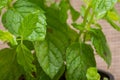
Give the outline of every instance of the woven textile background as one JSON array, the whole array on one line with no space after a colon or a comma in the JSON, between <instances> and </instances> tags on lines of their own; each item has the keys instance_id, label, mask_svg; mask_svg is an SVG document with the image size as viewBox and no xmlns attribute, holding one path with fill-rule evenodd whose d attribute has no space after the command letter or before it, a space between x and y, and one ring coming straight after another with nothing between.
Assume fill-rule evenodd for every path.
<instances>
[{"instance_id":1,"label":"woven textile background","mask_svg":"<svg viewBox=\"0 0 120 80\"><path fill-rule=\"evenodd\" d=\"M110 27L110 25L104 21L100 21L100 23L101 23L103 27L103 31L104 31L109 45L112 53L112 64L110 68L108 69L107 70L107 66L105 62L97 55L96 54L97 65L99 69L102 69L110 72L115 76L115 80L120 80L120 32L117 31ZM80 3L81 5L80 0L71 0L71 2L75 8L76 9L79 11L80 9L80 5L79 7ZM2 43L0 43L0 49L4 47L5 47L7 46ZM116 7L119 11L120 13L120 4L118 5L116 5ZM70 21L72 20L68 20L68 23L72 22ZM0 24L0 25L0 30L2 27L1 28L2 24Z\"/></svg>"}]
</instances>

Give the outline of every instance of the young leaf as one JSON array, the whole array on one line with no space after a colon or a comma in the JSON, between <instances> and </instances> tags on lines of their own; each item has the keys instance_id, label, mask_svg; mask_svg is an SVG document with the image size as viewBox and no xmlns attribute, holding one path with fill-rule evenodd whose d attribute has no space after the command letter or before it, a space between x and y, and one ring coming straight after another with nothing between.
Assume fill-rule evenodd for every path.
<instances>
[{"instance_id":1,"label":"young leaf","mask_svg":"<svg viewBox=\"0 0 120 80\"><path fill-rule=\"evenodd\" d=\"M32 33L36 26L36 24L38 20L38 16L37 12L33 14L30 14L24 18L23 19L22 23L21 21L21 26L20 26L18 31L22 38L23 36L23 39L26 39L31 33L32 35Z\"/></svg>"},{"instance_id":2,"label":"young leaf","mask_svg":"<svg viewBox=\"0 0 120 80\"><path fill-rule=\"evenodd\" d=\"M24 72L23 70L17 62L15 49L11 49L5 48L7 49L0 50L0 80L18 80L19 78Z\"/></svg>"},{"instance_id":3,"label":"young leaf","mask_svg":"<svg viewBox=\"0 0 120 80\"><path fill-rule=\"evenodd\" d=\"M60 68L61 68L64 63L63 62L62 54L59 50L54 44L49 41L44 41L42 42L35 42L35 49L37 58L40 65L47 75L49 75L50 78L53 79L57 73L58 73Z\"/></svg>"},{"instance_id":4,"label":"young leaf","mask_svg":"<svg viewBox=\"0 0 120 80\"><path fill-rule=\"evenodd\" d=\"M10 33L6 31L0 30L0 39L1 41L5 41L9 42L13 45L17 45L17 42L15 36L14 36Z\"/></svg>"},{"instance_id":5,"label":"young leaf","mask_svg":"<svg viewBox=\"0 0 120 80\"><path fill-rule=\"evenodd\" d=\"M91 2L93 10L95 13L97 19L100 19L104 17L107 12L108 11L113 8L115 4L117 1L118 0L92 0Z\"/></svg>"},{"instance_id":6,"label":"young leaf","mask_svg":"<svg viewBox=\"0 0 120 80\"><path fill-rule=\"evenodd\" d=\"M67 75L67 80L86 80L86 75L85 77L87 69L90 67L95 67L96 65L95 58L94 57L93 50L91 46L83 43L75 43L70 46L68 48L66 52L66 59L67 69L67 73L66 77Z\"/></svg>"},{"instance_id":7,"label":"young leaf","mask_svg":"<svg viewBox=\"0 0 120 80\"><path fill-rule=\"evenodd\" d=\"M93 35L94 35L92 39L92 43L94 46L98 55L100 55L105 61L108 65L109 67L111 63L111 53L106 40L105 36L101 30L99 29L92 29Z\"/></svg>"},{"instance_id":8,"label":"young leaf","mask_svg":"<svg viewBox=\"0 0 120 80\"><path fill-rule=\"evenodd\" d=\"M117 25L111 18L107 17L106 18L107 22L115 29L119 31L120 31L120 26Z\"/></svg>"},{"instance_id":9,"label":"young leaf","mask_svg":"<svg viewBox=\"0 0 120 80\"><path fill-rule=\"evenodd\" d=\"M31 74L31 73L36 71L35 65L32 64L34 63L32 63L34 58L33 57L32 53L31 52L27 47L22 44L18 45L16 52L17 50L17 59L18 63L22 66L27 73Z\"/></svg>"},{"instance_id":10,"label":"young leaf","mask_svg":"<svg viewBox=\"0 0 120 80\"><path fill-rule=\"evenodd\" d=\"M95 67L91 67L87 69L87 73L86 74L87 80L100 80L100 76L96 68Z\"/></svg>"}]
</instances>

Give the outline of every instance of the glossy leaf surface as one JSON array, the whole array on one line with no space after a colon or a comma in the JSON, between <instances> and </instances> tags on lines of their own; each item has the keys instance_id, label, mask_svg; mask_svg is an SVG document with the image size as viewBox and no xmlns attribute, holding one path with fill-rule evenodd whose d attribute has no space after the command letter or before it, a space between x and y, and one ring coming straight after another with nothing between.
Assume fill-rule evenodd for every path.
<instances>
[{"instance_id":1,"label":"glossy leaf surface","mask_svg":"<svg viewBox=\"0 0 120 80\"><path fill-rule=\"evenodd\" d=\"M67 53L66 56L67 72L67 80L86 80L86 75L85 77L87 69L90 67L95 67L96 65L96 64L92 48L90 47L92 46L83 43L79 44L81 43L75 43L70 46L68 48L66 52Z\"/></svg>"},{"instance_id":2,"label":"glossy leaf surface","mask_svg":"<svg viewBox=\"0 0 120 80\"><path fill-rule=\"evenodd\" d=\"M62 55L58 48L56 48L56 46L52 43L48 41L43 41L45 42L36 42L35 45L36 55L40 64L40 65L44 71L48 74L51 79L54 78L57 73L61 67L62 67L63 63Z\"/></svg>"}]
</instances>

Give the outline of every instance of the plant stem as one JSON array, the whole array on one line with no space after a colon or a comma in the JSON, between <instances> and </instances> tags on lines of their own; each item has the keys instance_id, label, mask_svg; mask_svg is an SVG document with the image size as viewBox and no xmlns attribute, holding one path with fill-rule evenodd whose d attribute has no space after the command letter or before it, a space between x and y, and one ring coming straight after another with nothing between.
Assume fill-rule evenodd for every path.
<instances>
[{"instance_id":1,"label":"plant stem","mask_svg":"<svg viewBox=\"0 0 120 80\"><path fill-rule=\"evenodd\" d=\"M89 22L88 23L86 27L87 29L91 27L90 26L93 20L94 16L94 12L93 12Z\"/></svg>"},{"instance_id":2,"label":"plant stem","mask_svg":"<svg viewBox=\"0 0 120 80\"><path fill-rule=\"evenodd\" d=\"M23 44L23 37L21 37L21 44Z\"/></svg>"},{"instance_id":3,"label":"plant stem","mask_svg":"<svg viewBox=\"0 0 120 80\"><path fill-rule=\"evenodd\" d=\"M85 26L87 21L87 17L89 13L91 6L88 6L87 10L86 10L83 22L84 27Z\"/></svg>"},{"instance_id":4,"label":"plant stem","mask_svg":"<svg viewBox=\"0 0 120 80\"><path fill-rule=\"evenodd\" d=\"M84 28L86 28L85 25L86 27L87 19L91 6L89 5L85 13L84 20L83 19L83 24ZM85 42L85 38L86 34L85 35L86 30L85 30L79 33L79 42ZM90 23L91 23L91 22L90 21Z\"/></svg>"}]
</instances>

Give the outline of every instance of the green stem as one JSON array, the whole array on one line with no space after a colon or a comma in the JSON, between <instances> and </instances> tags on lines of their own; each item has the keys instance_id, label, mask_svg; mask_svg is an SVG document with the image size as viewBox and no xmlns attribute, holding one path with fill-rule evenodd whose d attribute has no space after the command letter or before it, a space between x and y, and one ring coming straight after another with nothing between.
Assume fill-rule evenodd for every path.
<instances>
[{"instance_id":1,"label":"green stem","mask_svg":"<svg viewBox=\"0 0 120 80\"><path fill-rule=\"evenodd\" d=\"M87 19L91 6L89 5L85 13L84 19L83 21L83 25L85 28L87 21ZM78 34L80 34L79 37L79 42L85 42L85 31L83 31Z\"/></svg>"},{"instance_id":2,"label":"green stem","mask_svg":"<svg viewBox=\"0 0 120 80\"><path fill-rule=\"evenodd\" d=\"M84 27L85 26L87 21L87 17L89 13L91 6L88 6L87 10L86 10L83 22Z\"/></svg>"},{"instance_id":3,"label":"green stem","mask_svg":"<svg viewBox=\"0 0 120 80\"><path fill-rule=\"evenodd\" d=\"M23 44L23 37L21 37L21 44Z\"/></svg>"},{"instance_id":4,"label":"green stem","mask_svg":"<svg viewBox=\"0 0 120 80\"><path fill-rule=\"evenodd\" d=\"M87 28L89 28L92 23L94 16L94 12L93 12L89 22L88 21Z\"/></svg>"}]
</instances>

